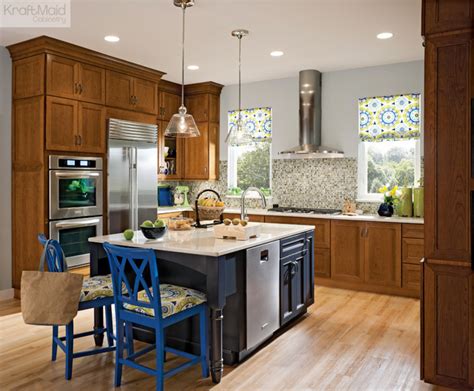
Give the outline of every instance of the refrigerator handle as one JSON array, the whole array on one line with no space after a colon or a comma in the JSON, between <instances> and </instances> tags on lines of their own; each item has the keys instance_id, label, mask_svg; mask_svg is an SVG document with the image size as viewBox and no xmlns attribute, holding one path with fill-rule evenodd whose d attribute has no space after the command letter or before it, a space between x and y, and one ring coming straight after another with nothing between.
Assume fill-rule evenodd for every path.
<instances>
[{"instance_id":1,"label":"refrigerator handle","mask_svg":"<svg viewBox=\"0 0 474 391\"><path fill-rule=\"evenodd\" d=\"M138 204L137 181L137 151L135 147L131 147L128 149L129 157L129 172L130 208L130 217L131 229L136 230L138 229Z\"/></svg>"}]
</instances>

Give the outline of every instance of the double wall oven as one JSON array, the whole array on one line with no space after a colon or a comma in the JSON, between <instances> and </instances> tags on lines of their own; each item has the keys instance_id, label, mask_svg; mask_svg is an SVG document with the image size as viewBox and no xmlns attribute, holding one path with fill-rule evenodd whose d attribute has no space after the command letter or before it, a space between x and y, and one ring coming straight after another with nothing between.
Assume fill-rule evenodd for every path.
<instances>
[{"instance_id":1,"label":"double wall oven","mask_svg":"<svg viewBox=\"0 0 474 391\"><path fill-rule=\"evenodd\" d=\"M79 157L50 155L49 160L49 229L50 237L59 241L64 251L69 268L89 264L89 246L88 241L89 237L102 235L103 227L103 162L101 157Z\"/></svg>"}]
</instances>

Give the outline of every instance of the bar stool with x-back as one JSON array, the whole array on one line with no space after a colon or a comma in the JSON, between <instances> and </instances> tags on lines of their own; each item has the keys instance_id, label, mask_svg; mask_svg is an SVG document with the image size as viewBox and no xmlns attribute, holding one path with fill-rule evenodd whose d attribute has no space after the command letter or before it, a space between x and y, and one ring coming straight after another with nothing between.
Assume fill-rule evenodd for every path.
<instances>
[{"instance_id":1,"label":"bar stool with x-back","mask_svg":"<svg viewBox=\"0 0 474 391\"><path fill-rule=\"evenodd\" d=\"M115 301L116 328L117 342L116 359L115 386L121 386L122 366L126 365L156 377L156 390L163 390L164 384L164 379L177 373L184 369L196 364L201 364L203 378L209 377L207 334L208 336L207 322L208 310L205 294L196 290L169 284L160 284L156 257L153 249L145 249L122 247L105 243L104 248L108 256L112 277ZM169 326L193 316L199 316L200 350L200 356L165 346L164 330ZM133 335L131 329L133 325L144 326L154 331L156 343L134 352L133 343L129 338ZM165 372L164 367L164 361L165 353L170 353L189 359L184 363ZM136 359L154 350L156 355L156 370L136 362ZM127 356L124 358L125 336L128 345Z\"/></svg>"},{"instance_id":2,"label":"bar stool with x-back","mask_svg":"<svg viewBox=\"0 0 474 391\"><path fill-rule=\"evenodd\" d=\"M112 312L111 307L114 303L111 275L90 277L84 280L78 307L78 311L94 308L105 308L106 326L105 328L74 334L74 320L65 326L66 332L64 337L59 337L59 325L53 325L52 348L52 361L56 361L58 345L63 350L66 356L66 360L65 379L70 380L72 376L73 359L77 358L111 351L115 350L114 341ZM49 272L68 272L67 265L65 261L63 251L58 241L54 240L48 240L42 233L38 237L41 244L46 247L46 260ZM73 341L76 338L105 333L107 335L108 347L91 349L84 351L74 352L73 347Z\"/></svg>"}]
</instances>

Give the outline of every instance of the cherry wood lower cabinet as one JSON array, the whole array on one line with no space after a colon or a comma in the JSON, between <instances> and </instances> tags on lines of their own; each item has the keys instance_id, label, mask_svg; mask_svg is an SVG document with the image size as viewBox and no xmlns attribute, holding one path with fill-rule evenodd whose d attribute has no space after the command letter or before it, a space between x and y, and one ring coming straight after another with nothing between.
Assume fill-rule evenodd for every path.
<instances>
[{"instance_id":1,"label":"cherry wood lower cabinet","mask_svg":"<svg viewBox=\"0 0 474 391\"><path fill-rule=\"evenodd\" d=\"M423 264L424 280L422 302L422 358L422 371L425 381L432 383L455 388L471 389L474 384L474 339L470 336L474 335L474 274L470 267L439 264L427 260Z\"/></svg>"}]
</instances>

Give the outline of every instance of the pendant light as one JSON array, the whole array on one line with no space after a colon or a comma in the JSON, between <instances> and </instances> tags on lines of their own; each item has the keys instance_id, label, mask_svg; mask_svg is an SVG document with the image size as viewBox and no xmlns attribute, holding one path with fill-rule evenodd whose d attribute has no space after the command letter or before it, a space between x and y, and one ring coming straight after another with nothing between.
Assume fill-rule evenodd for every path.
<instances>
[{"instance_id":1,"label":"pendant light","mask_svg":"<svg viewBox=\"0 0 474 391\"><path fill-rule=\"evenodd\" d=\"M239 87L238 116L237 123L233 126L232 126L227 135L225 142L231 145L246 145L251 143L254 141L252 136L244 126L242 126L242 118L241 95L241 41L243 37L249 35L249 31L244 29L239 29L232 31L231 35L238 38L239 42Z\"/></svg>"},{"instance_id":2,"label":"pendant light","mask_svg":"<svg viewBox=\"0 0 474 391\"><path fill-rule=\"evenodd\" d=\"M174 114L167 126L165 132L165 136L176 137L195 137L200 136L200 133L192 115L188 114L184 102L184 83L185 61L185 9L194 5L194 0L173 0L174 6L182 8L182 65L181 73L182 79L181 104L177 114Z\"/></svg>"}]
</instances>

